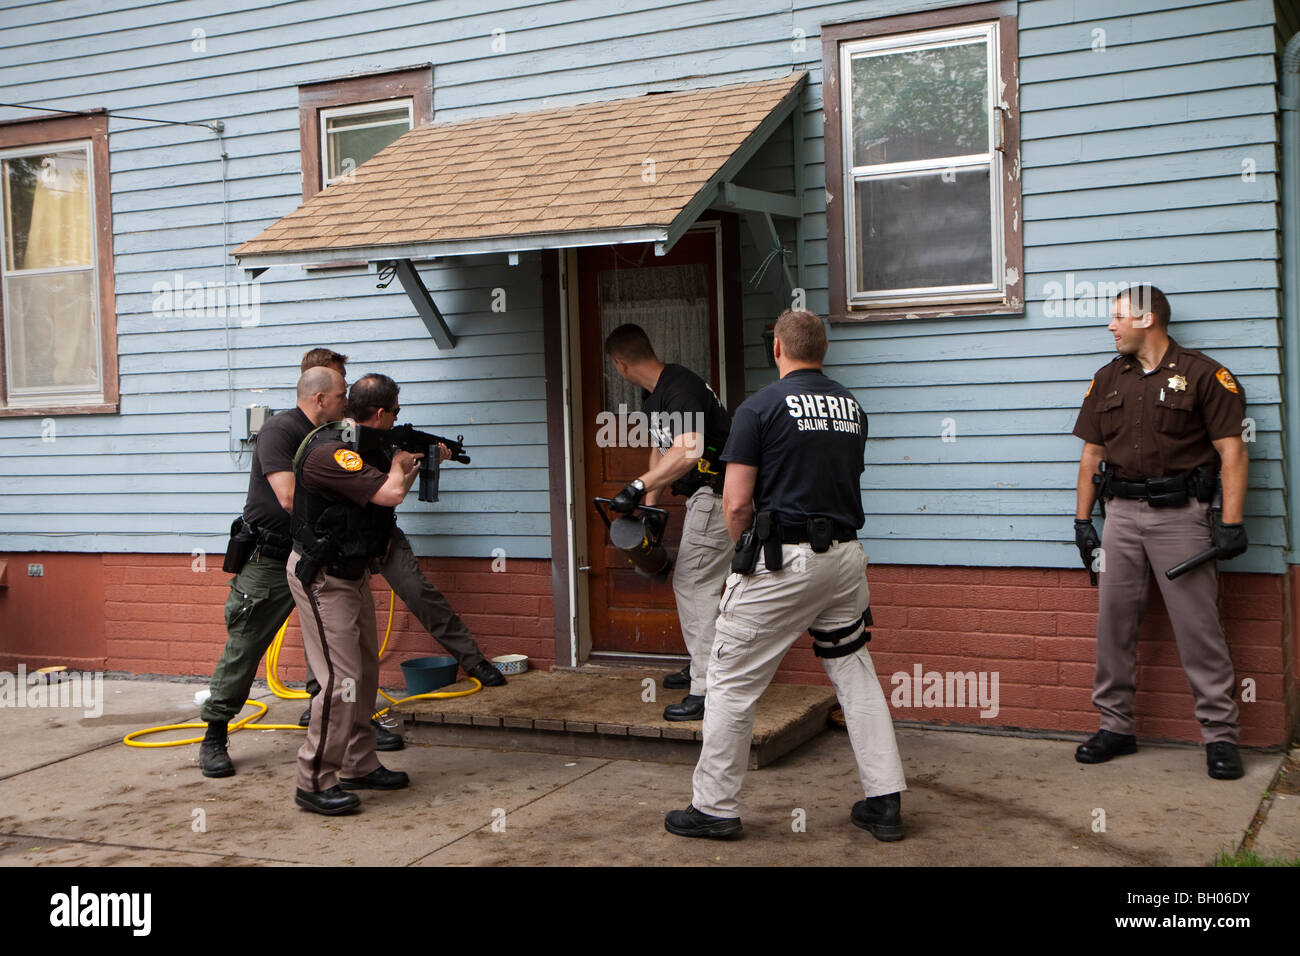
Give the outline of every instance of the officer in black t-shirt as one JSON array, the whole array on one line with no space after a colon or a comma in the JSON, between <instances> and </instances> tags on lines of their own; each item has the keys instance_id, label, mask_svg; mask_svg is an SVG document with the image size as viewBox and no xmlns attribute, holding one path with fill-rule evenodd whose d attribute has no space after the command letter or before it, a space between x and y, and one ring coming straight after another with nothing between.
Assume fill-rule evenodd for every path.
<instances>
[{"instance_id":1,"label":"officer in black t-shirt","mask_svg":"<svg viewBox=\"0 0 1300 956\"><path fill-rule=\"evenodd\" d=\"M297 383L297 407L274 415L258 433L253 455L247 499L242 519L253 550L235 573L224 611L229 638L213 674L209 697L200 714L208 726L198 759L204 776L225 777L236 772L227 752L227 724L237 715L247 699L259 662L295 604L284 573L291 548L290 516L294 486L292 460L302 440L316 426L342 417L346 403L346 385L343 375L333 368L315 367L304 371Z\"/></svg>"},{"instance_id":2,"label":"officer in black t-shirt","mask_svg":"<svg viewBox=\"0 0 1300 956\"><path fill-rule=\"evenodd\" d=\"M807 630L840 699L866 799L852 806L851 821L883 841L902 839L899 793L906 787L888 707L865 644L870 638L869 594L865 574L867 560L856 534L864 523L860 486L867 429L866 417L850 391L821 372L828 341L820 318L808 312L787 311L776 322L773 352L782 379L757 392L738 408L722 458L727 462L723 505L730 536L739 543L720 606L708 676L701 754L693 778L693 802L686 810L669 812L664 824L670 832L685 836L724 837L740 832L739 793L748 761L755 707L790 646Z\"/></svg>"},{"instance_id":3,"label":"officer in black t-shirt","mask_svg":"<svg viewBox=\"0 0 1300 956\"><path fill-rule=\"evenodd\" d=\"M683 702L666 706L663 717L671 721L699 720L704 714L706 679L717 609L730 558L730 542L721 510L722 464L720 455L729 433L730 419L712 389L698 375L679 365L660 362L643 328L629 323L614 329L606 339L605 350L621 377L646 391L642 412L649 417L651 447L647 471L627 485L613 500L612 510L630 512L640 503L654 505L665 487L687 498L682 536L673 575L673 585L682 633L691 661L682 671L664 678L666 688L690 688Z\"/></svg>"}]
</instances>

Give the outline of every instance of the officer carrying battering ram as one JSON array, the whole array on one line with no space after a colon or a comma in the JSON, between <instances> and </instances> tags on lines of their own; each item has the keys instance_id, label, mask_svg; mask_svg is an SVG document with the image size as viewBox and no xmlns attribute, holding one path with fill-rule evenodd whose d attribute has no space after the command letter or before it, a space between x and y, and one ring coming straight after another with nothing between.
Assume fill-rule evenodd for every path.
<instances>
[{"instance_id":1,"label":"officer carrying battering ram","mask_svg":"<svg viewBox=\"0 0 1300 956\"><path fill-rule=\"evenodd\" d=\"M347 813L361 805L354 789L395 790L409 785L409 775L382 767L375 752L376 734L370 719L378 687L379 667L375 611L369 585L371 561L386 555L393 532L395 507L402 501L419 474L421 456L397 449L390 456L379 443L365 441L365 427L376 424L381 412L361 424L346 420L321 426L304 439L294 458L295 489L292 525L293 549L287 564L288 580L299 615L305 651L313 672L322 682L322 690L313 700L306 740L298 752L296 803L305 809L328 815Z\"/></svg>"},{"instance_id":2,"label":"officer carrying battering ram","mask_svg":"<svg viewBox=\"0 0 1300 956\"><path fill-rule=\"evenodd\" d=\"M1078 470L1075 539L1085 566L1096 573L1099 585L1096 676L1092 701L1100 712L1100 731L1075 751L1079 763L1100 763L1137 750L1134 719L1135 667L1138 628L1145 609L1151 568L1160 588L1195 701L1195 714L1201 725L1210 778L1238 779L1244 772L1237 746L1238 724L1234 670L1218 615L1218 574L1212 559L1171 580L1164 572L1212 548L1216 557L1230 559L1247 551L1243 514L1249 457L1242 436L1245 390L1226 368L1200 352L1184 348L1168 336L1170 305L1161 290L1144 284L1116 295L1109 325L1119 355L1096 373L1087 391L1073 433L1085 442ZM1105 521L1099 540L1090 515L1099 496Z\"/></svg>"},{"instance_id":3,"label":"officer carrying battering ram","mask_svg":"<svg viewBox=\"0 0 1300 956\"><path fill-rule=\"evenodd\" d=\"M840 700L865 797L851 808L850 821L884 842L903 839L899 795L906 785L889 709L866 647L871 620L865 554L856 536L864 521L860 487L868 420L851 392L821 371L828 344L822 319L807 311L786 311L775 323L773 353L781 378L750 397L737 410L722 458L728 463L723 497L727 527L737 546L716 622L716 636L709 665L701 752L693 777L693 801L685 810L668 812L664 826L675 835L723 838L741 832L738 798L747 765L756 705L789 648L807 630Z\"/></svg>"},{"instance_id":4,"label":"officer carrying battering ram","mask_svg":"<svg viewBox=\"0 0 1300 956\"><path fill-rule=\"evenodd\" d=\"M667 705L662 716L669 721L699 720L705 713L706 682L718 603L730 560L730 541L721 508L723 469L720 454L729 434L730 419L710 386L695 373L679 365L660 362L643 328L627 323L610 332L604 349L622 378L646 391L642 412L648 415L652 440L647 471L624 487L609 505L614 512L631 513L639 504L654 505L665 487L687 499L681 541L673 573L673 586L683 639L692 660L682 671L664 677L666 688L689 688L681 703Z\"/></svg>"}]
</instances>

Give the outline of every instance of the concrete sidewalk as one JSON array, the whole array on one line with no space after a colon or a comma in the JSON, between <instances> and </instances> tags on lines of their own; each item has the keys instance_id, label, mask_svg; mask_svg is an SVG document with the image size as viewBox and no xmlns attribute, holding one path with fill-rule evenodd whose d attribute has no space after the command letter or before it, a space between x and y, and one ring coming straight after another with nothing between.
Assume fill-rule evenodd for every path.
<instances>
[{"instance_id":1,"label":"concrete sidewalk","mask_svg":"<svg viewBox=\"0 0 1300 956\"><path fill-rule=\"evenodd\" d=\"M885 845L848 823L849 808L861 795L845 732L831 729L770 767L748 773L743 798L744 836L734 841L687 840L663 830L663 815L690 802L691 767L672 764L424 744L413 729L406 750L381 755L386 766L411 773L413 787L393 793L362 792L362 812L334 819L300 811L292 802L299 731L243 731L230 738L237 774L221 781L201 777L195 745L164 749L128 749L119 742L125 732L156 724L198 720L193 695L203 682L106 680L104 715L85 719L80 709L0 708L0 865L362 864L367 865L967 865L1208 865L1219 850L1235 851L1241 844L1285 755L1246 752L1246 777L1232 783L1208 779L1200 747L1146 746L1136 755L1089 768L1073 761L1074 742L915 729L897 731L911 790L902 797L907 840ZM1276 792L1264 801L1269 815L1252 839L1271 855L1300 856L1300 797ZM259 687L258 697L272 705L267 722L295 724L302 702L277 700Z\"/></svg>"}]
</instances>

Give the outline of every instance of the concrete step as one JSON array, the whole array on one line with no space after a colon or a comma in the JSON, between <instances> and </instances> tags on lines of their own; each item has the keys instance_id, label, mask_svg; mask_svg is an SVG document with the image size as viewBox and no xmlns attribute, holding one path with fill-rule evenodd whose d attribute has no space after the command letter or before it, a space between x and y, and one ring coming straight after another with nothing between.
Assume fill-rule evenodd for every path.
<instances>
[{"instance_id":1,"label":"concrete step","mask_svg":"<svg viewBox=\"0 0 1300 956\"><path fill-rule=\"evenodd\" d=\"M688 764L697 762L702 722L667 722L661 715L666 704L679 701L685 691L664 689L659 683L663 670L641 673L531 671L510 678L505 687L489 688L463 698L412 701L392 707L392 714L406 721L408 739L425 743L512 749ZM758 703L749 760L750 770L767 765L824 731L836 699L831 687L773 683ZM467 689L468 681L445 690Z\"/></svg>"}]
</instances>

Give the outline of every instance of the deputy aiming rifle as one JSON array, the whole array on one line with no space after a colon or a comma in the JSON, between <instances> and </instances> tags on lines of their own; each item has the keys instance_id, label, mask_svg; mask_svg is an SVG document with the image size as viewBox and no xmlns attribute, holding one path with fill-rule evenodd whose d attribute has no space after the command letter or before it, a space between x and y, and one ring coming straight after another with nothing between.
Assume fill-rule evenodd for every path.
<instances>
[{"instance_id":1,"label":"deputy aiming rifle","mask_svg":"<svg viewBox=\"0 0 1300 956\"><path fill-rule=\"evenodd\" d=\"M463 435L459 435L455 440L430 433L417 430L409 423L389 429L361 428L360 433L360 451L364 452L368 447L402 450L423 455L420 467L418 497L420 501L435 502L439 500L439 471L441 460L436 448L438 444L444 445L453 453L450 460L469 465L471 460L464 450Z\"/></svg>"}]
</instances>

